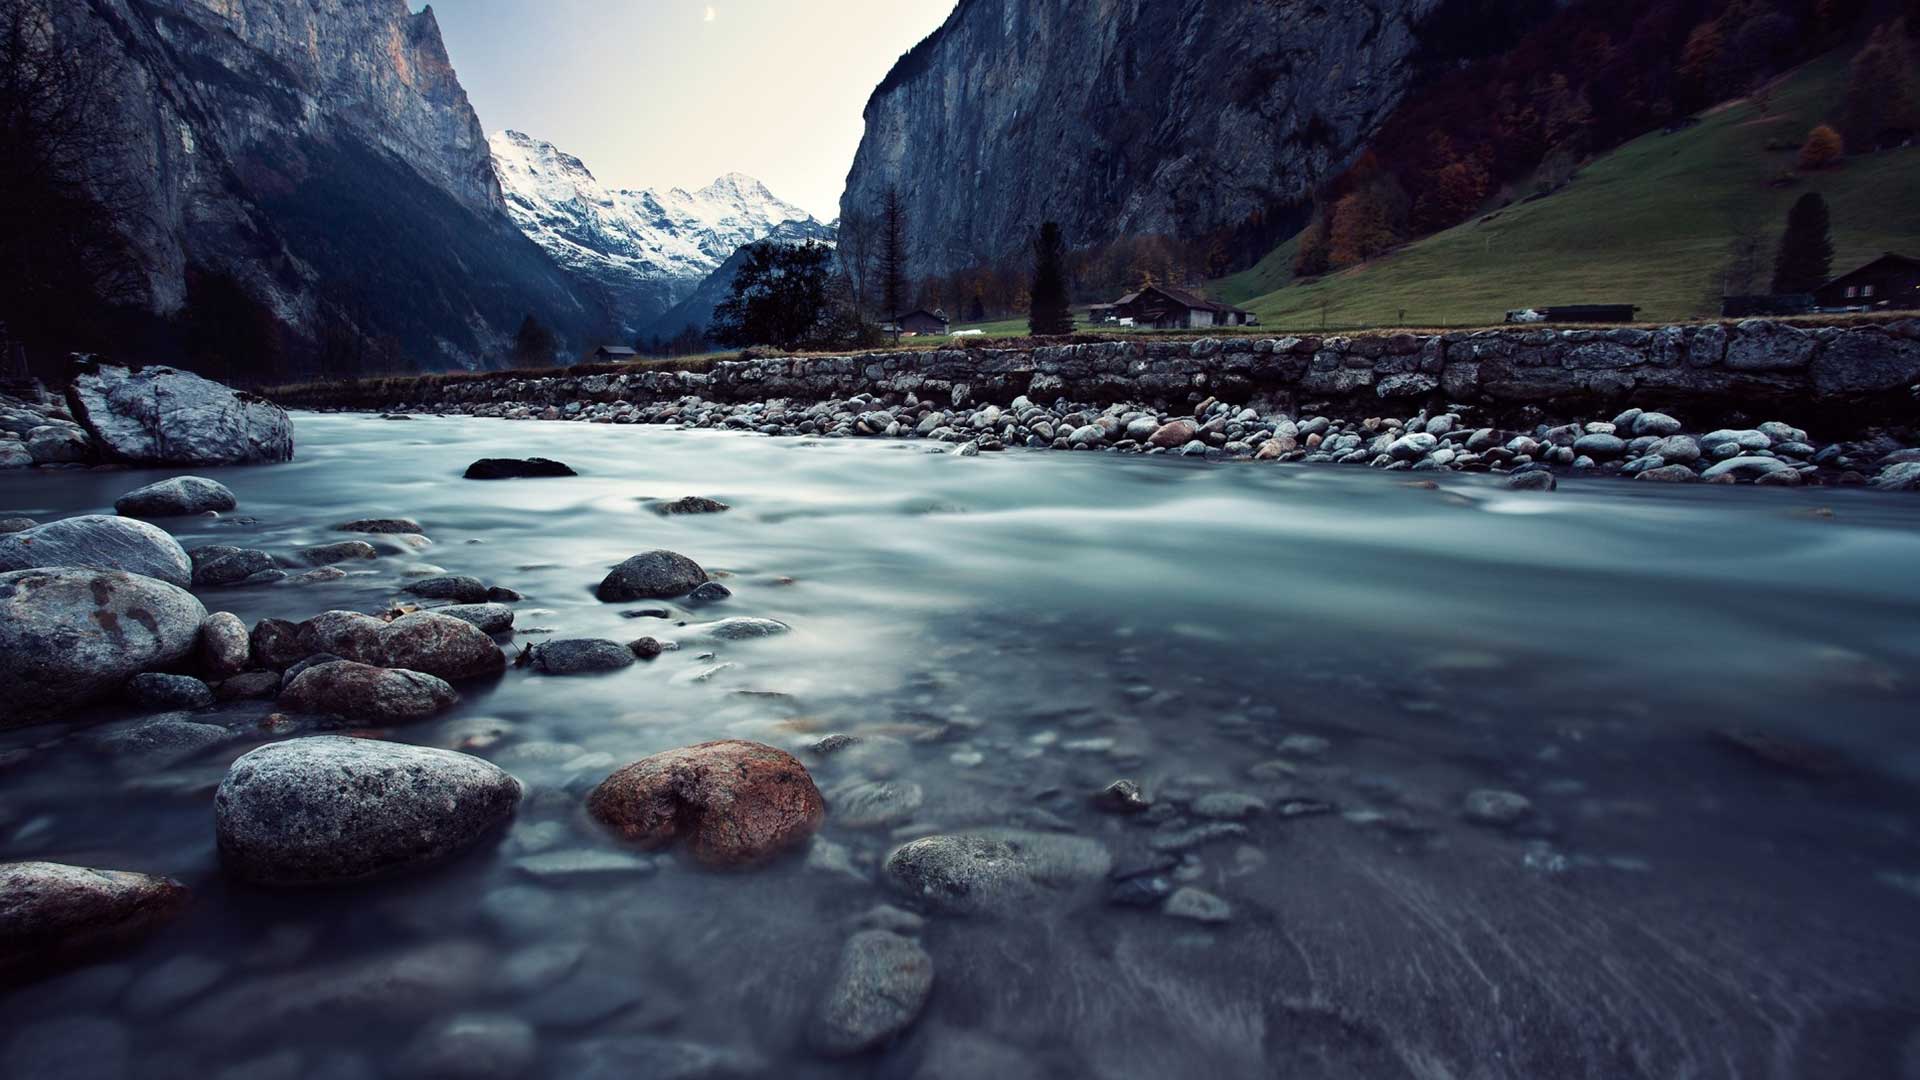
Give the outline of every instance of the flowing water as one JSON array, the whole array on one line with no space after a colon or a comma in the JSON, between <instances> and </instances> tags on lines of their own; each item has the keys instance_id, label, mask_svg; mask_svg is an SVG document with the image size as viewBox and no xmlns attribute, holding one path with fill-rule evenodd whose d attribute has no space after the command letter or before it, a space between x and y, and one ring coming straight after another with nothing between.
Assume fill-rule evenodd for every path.
<instances>
[{"instance_id":1,"label":"flowing water","mask_svg":"<svg viewBox=\"0 0 1920 1080\"><path fill-rule=\"evenodd\" d=\"M378 1076L424 1068L405 1051L428 1023L456 1015L518 1018L538 1032L532 1076L1913 1077L1920 1068L1920 499L1869 493L1567 481L1556 494L1509 493L1487 478L1444 476L1436 489L1372 470L1027 452L960 458L917 442L802 440L605 425L299 415L294 463L210 472L239 495L236 514L164 523L183 541L294 551L351 517L408 516L424 524L431 547L398 545L336 581L202 591L207 607L254 619L385 608L431 566L523 592L510 651L544 637L689 638L681 649L610 675L466 683L458 709L388 737L479 753L519 776L528 791L510 830L461 859L388 884L292 894L241 888L220 875L209 798L230 759L259 742L269 702L219 707L242 739L177 764L103 752L96 735L131 718L107 708L70 723L0 733L13 764L0 774L0 855L167 873L194 888L190 913L134 950L14 992L0 1003L11 1032L72 1050L70 1063L146 1076ZM925 918L936 982L923 1016L889 1047L841 1062L810 1052L805 1035L851 926L881 903L914 909L879 870L892 846L930 832L1006 826L1097 838L1120 866L1151 866L1152 841L1194 823L1188 800L1216 791L1258 796L1268 808L1158 870L1230 904L1229 920L1206 924L1115 902L1106 882L1056 889L1014 915ZM712 873L677 855L592 861L621 847L582 814L583 794L620 763L720 736L762 740L799 753L831 804L817 847L757 872ZM600 604L591 588L622 557L673 548L724 574L733 598L696 612L675 603ZM0 473L0 510L42 517L94 511L165 472ZM458 477L480 456L552 456L576 466L579 478L474 483ZM723 615L778 618L793 630L761 641L699 643L680 625ZM1466 822L1461 800L1483 787L1525 794L1534 816L1506 830ZM878 781L923 794L862 828L835 816ZM1130 819L1099 812L1088 797L1126 776L1167 809ZM733 504L724 514L662 517L647 501L694 493ZM868 737L851 751L821 757L804 748L832 731Z\"/></svg>"}]
</instances>

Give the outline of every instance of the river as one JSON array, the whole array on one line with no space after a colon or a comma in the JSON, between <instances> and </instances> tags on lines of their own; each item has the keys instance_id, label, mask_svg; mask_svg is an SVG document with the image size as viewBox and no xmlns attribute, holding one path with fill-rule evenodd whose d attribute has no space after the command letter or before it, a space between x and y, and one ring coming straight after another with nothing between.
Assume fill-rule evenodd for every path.
<instances>
[{"instance_id":1,"label":"river","mask_svg":"<svg viewBox=\"0 0 1920 1080\"><path fill-rule=\"evenodd\" d=\"M19 1038L76 1045L72 1075L344 1077L423 1074L419 1031L451 1016L537 1034L528 1075L1014 1076L1820 1077L1920 1075L1920 499L1851 489L1768 489L1567 479L1556 493L1508 492L1488 477L1442 474L1436 486L1373 470L1027 451L962 458L922 442L807 440L610 425L298 414L293 463L208 471L240 497L232 515L162 522L188 547L213 542L282 551L343 538L335 523L395 515L422 522L431 546L392 544L341 579L200 592L209 609L298 620L335 607L379 612L418 573L463 573L524 593L510 650L545 637L686 637L679 623L737 614L782 620L792 632L759 641L696 643L608 676L544 677L520 669L463 691L458 709L389 736L487 756L524 782L527 795L506 835L455 862L386 884L301 894L254 890L224 880L214 845L210 791L257 733L209 755L163 765L98 751L88 725L129 722L111 707L66 724L0 732L0 798L0 855L171 874L196 891L188 916L134 950L10 994L0 1006ZM1134 865L1209 792L1256 796L1263 808L1156 869L1226 902L1226 921L1202 923L1116 902L1108 883L1061 889L1011 916L924 916L936 982L923 1015L890 1047L842 1062L810 1052L805 1035L850 927L881 903L913 910L877 867L904 838L983 826L1082 834ZM800 754L831 805L819 847L759 871L712 873L670 853L632 861L581 812L585 793L616 766L670 747L726 736L766 741ZM695 612L674 603L601 604L592 588L619 559L660 547L724 573L732 598ZM0 472L0 512L47 517L109 510L114 498L169 471ZM481 456L552 456L579 469L578 478L476 482L459 473ZM854 828L831 807L881 783L921 795L882 823ZM1533 814L1507 829L1466 821L1461 801L1478 788L1522 793ZM1169 809L1143 818L1101 813L1089 797L1124 776ZM648 499L721 498L727 513L662 517ZM216 721L253 733L269 703L220 705ZM803 748L834 731L866 736L855 752L815 756Z\"/></svg>"}]
</instances>

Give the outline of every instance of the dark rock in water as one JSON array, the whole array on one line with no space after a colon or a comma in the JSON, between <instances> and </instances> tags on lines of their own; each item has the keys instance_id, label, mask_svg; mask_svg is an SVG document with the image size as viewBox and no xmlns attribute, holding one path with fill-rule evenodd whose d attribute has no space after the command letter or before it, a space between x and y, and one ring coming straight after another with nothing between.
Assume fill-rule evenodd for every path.
<instances>
[{"instance_id":1,"label":"dark rock in water","mask_svg":"<svg viewBox=\"0 0 1920 1080\"><path fill-rule=\"evenodd\" d=\"M193 564L186 551L167 532L140 520L103 515L88 515L58 520L0 536L0 571L56 567L128 572L182 587L192 584Z\"/></svg>"},{"instance_id":2,"label":"dark rock in water","mask_svg":"<svg viewBox=\"0 0 1920 1080\"><path fill-rule=\"evenodd\" d=\"M666 515L701 514L723 512L730 509L729 504L701 496L687 496L673 501L655 503L652 508L657 513Z\"/></svg>"},{"instance_id":3,"label":"dark rock in water","mask_svg":"<svg viewBox=\"0 0 1920 1080\"><path fill-rule=\"evenodd\" d=\"M389 518L358 519L335 526L335 530L371 534L422 534L423 530L419 524L409 519Z\"/></svg>"},{"instance_id":4,"label":"dark rock in water","mask_svg":"<svg viewBox=\"0 0 1920 1080\"><path fill-rule=\"evenodd\" d=\"M132 371L124 367L104 366L74 378L67 395L76 418L114 458L138 464L163 465L239 464L288 461L293 455L292 425L285 411L267 400L170 367L155 365Z\"/></svg>"},{"instance_id":5,"label":"dark rock in water","mask_svg":"<svg viewBox=\"0 0 1920 1080\"><path fill-rule=\"evenodd\" d=\"M239 674L223 681L216 689L216 696L222 701L260 699L276 697L283 687L283 679L278 673L271 671L253 671Z\"/></svg>"},{"instance_id":6,"label":"dark rock in water","mask_svg":"<svg viewBox=\"0 0 1920 1080\"><path fill-rule=\"evenodd\" d=\"M385 626L378 639L384 666L423 672L449 681L497 675L506 668L505 654L489 635L470 622L441 613L424 611L408 614Z\"/></svg>"},{"instance_id":7,"label":"dark rock in water","mask_svg":"<svg viewBox=\"0 0 1920 1080\"><path fill-rule=\"evenodd\" d=\"M621 617L630 619L639 618L655 618L668 619L673 617L672 610L665 608L640 608L620 612Z\"/></svg>"},{"instance_id":8,"label":"dark rock in water","mask_svg":"<svg viewBox=\"0 0 1920 1080\"><path fill-rule=\"evenodd\" d=\"M695 605L709 604L724 600L732 596L731 590L721 583L714 581L708 581L696 587L687 597L687 603Z\"/></svg>"},{"instance_id":9,"label":"dark rock in water","mask_svg":"<svg viewBox=\"0 0 1920 1080\"><path fill-rule=\"evenodd\" d=\"M914 840L895 850L885 861L885 874L895 889L940 911L956 914L1003 914L1015 912L1051 892L1070 889L1102 880L1111 867L1111 856L1098 840L1077 836L1000 829L964 834L938 834Z\"/></svg>"},{"instance_id":10,"label":"dark rock in water","mask_svg":"<svg viewBox=\"0 0 1920 1080\"><path fill-rule=\"evenodd\" d=\"M193 655L206 614L201 602L180 588L154 579L121 572L58 568L0 572L0 701L0 724L60 713L117 692L129 678L144 671L175 666Z\"/></svg>"},{"instance_id":11,"label":"dark rock in water","mask_svg":"<svg viewBox=\"0 0 1920 1080\"><path fill-rule=\"evenodd\" d=\"M380 664L383 660L382 635L389 624L359 612L334 610L321 613L299 624L292 653L297 653L296 660L324 653L367 664Z\"/></svg>"},{"instance_id":12,"label":"dark rock in water","mask_svg":"<svg viewBox=\"0 0 1920 1080\"><path fill-rule=\"evenodd\" d=\"M434 609L438 614L468 622L487 634L501 634L511 629L514 622L514 611L502 603L458 604Z\"/></svg>"},{"instance_id":13,"label":"dark rock in water","mask_svg":"<svg viewBox=\"0 0 1920 1080\"><path fill-rule=\"evenodd\" d=\"M97 950L135 940L176 916L186 906L189 891L176 880L131 872L85 868L49 862L0 863L0 972L56 965L86 957Z\"/></svg>"},{"instance_id":14,"label":"dark rock in water","mask_svg":"<svg viewBox=\"0 0 1920 1080\"><path fill-rule=\"evenodd\" d=\"M474 846L514 814L521 788L511 775L481 759L452 751L333 736L314 736L260 747L234 761L215 796L216 835L224 868L243 880L270 886L320 885L365 880L416 869Z\"/></svg>"},{"instance_id":15,"label":"dark rock in water","mask_svg":"<svg viewBox=\"0 0 1920 1080\"><path fill-rule=\"evenodd\" d=\"M636 654L627 646L605 639L560 639L536 643L527 650L525 662L542 674L563 675L610 671L633 665Z\"/></svg>"},{"instance_id":16,"label":"dark rock in water","mask_svg":"<svg viewBox=\"0 0 1920 1080\"><path fill-rule=\"evenodd\" d=\"M426 673L380 667L344 660L315 665L299 673L281 693L281 704L292 711L343 716L353 722L375 725L419 720L443 711L457 703L460 696L444 681Z\"/></svg>"},{"instance_id":17,"label":"dark rock in water","mask_svg":"<svg viewBox=\"0 0 1920 1080\"><path fill-rule=\"evenodd\" d=\"M279 685L284 691L301 673L310 668L321 664L337 662L346 658L321 651L308 656L288 666L280 676Z\"/></svg>"},{"instance_id":18,"label":"dark rock in water","mask_svg":"<svg viewBox=\"0 0 1920 1080\"><path fill-rule=\"evenodd\" d=\"M481 603L490 601L489 588L476 578L460 575L441 575L421 579L406 586L404 591L424 598L449 600L460 603Z\"/></svg>"},{"instance_id":19,"label":"dark rock in water","mask_svg":"<svg viewBox=\"0 0 1920 1080\"><path fill-rule=\"evenodd\" d=\"M497 603L509 603L518 602L526 598L515 590L500 586L490 586L487 591L486 602Z\"/></svg>"},{"instance_id":20,"label":"dark rock in water","mask_svg":"<svg viewBox=\"0 0 1920 1080\"><path fill-rule=\"evenodd\" d=\"M643 637L628 643L628 648L638 658L644 660L651 660L656 658L664 651L664 647L657 639L650 637Z\"/></svg>"},{"instance_id":21,"label":"dark rock in water","mask_svg":"<svg viewBox=\"0 0 1920 1080\"><path fill-rule=\"evenodd\" d=\"M190 709L206 707L214 703L214 694L205 682L190 676L150 672L133 676L126 685L126 694L131 701L140 706L157 709Z\"/></svg>"},{"instance_id":22,"label":"dark rock in water","mask_svg":"<svg viewBox=\"0 0 1920 1080\"><path fill-rule=\"evenodd\" d=\"M597 597L604 602L620 602L643 599L664 599L686 595L708 580L707 574L697 563L683 555L666 550L655 550L628 558L608 574L598 587Z\"/></svg>"},{"instance_id":23,"label":"dark rock in water","mask_svg":"<svg viewBox=\"0 0 1920 1080\"><path fill-rule=\"evenodd\" d=\"M1761 731L1724 729L1714 732L1715 738L1724 745L1740 751L1756 760L1778 769L1820 779L1832 778L1848 771L1845 759L1831 750L1786 736Z\"/></svg>"},{"instance_id":24,"label":"dark rock in water","mask_svg":"<svg viewBox=\"0 0 1920 1080\"><path fill-rule=\"evenodd\" d=\"M264 618L255 625L250 634L250 648L253 664L280 671L310 653L299 643L300 625L284 619Z\"/></svg>"},{"instance_id":25,"label":"dark rock in water","mask_svg":"<svg viewBox=\"0 0 1920 1080\"><path fill-rule=\"evenodd\" d=\"M35 527L39 523L32 517L16 516L0 517L0 535L15 533Z\"/></svg>"},{"instance_id":26,"label":"dark rock in water","mask_svg":"<svg viewBox=\"0 0 1920 1080\"><path fill-rule=\"evenodd\" d=\"M372 545L364 541L341 541L307 548L301 551L301 558L310 566L322 566L352 560L371 560L377 558L378 553Z\"/></svg>"},{"instance_id":27,"label":"dark rock in water","mask_svg":"<svg viewBox=\"0 0 1920 1080\"><path fill-rule=\"evenodd\" d=\"M861 1053L893 1038L917 1020L930 994L934 977L932 958L918 942L887 930L875 929L854 933L845 944L831 986L808 1030L811 1044L826 1055L838 1057Z\"/></svg>"},{"instance_id":28,"label":"dark rock in water","mask_svg":"<svg viewBox=\"0 0 1920 1080\"><path fill-rule=\"evenodd\" d=\"M199 476L181 476L150 484L123 495L114 505L119 515L142 518L191 515L234 510L238 502L232 491L220 483Z\"/></svg>"},{"instance_id":29,"label":"dark rock in water","mask_svg":"<svg viewBox=\"0 0 1920 1080\"><path fill-rule=\"evenodd\" d=\"M694 858L713 866L745 866L758 864L803 844L818 828L825 816L825 803L804 766L789 754L772 746L739 740L719 740L659 753L619 769L596 787L588 799L590 813L625 839L654 849L683 839Z\"/></svg>"},{"instance_id":30,"label":"dark rock in water","mask_svg":"<svg viewBox=\"0 0 1920 1080\"><path fill-rule=\"evenodd\" d=\"M1509 475L1506 485L1509 489L1516 490L1551 491L1557 489L1557 481L1552 472L1541 469L1515 472Z\"/></svg>"},{"instance_id":31,"label":"dark rock in water","mask_svg":"<svg viewBox=\"0 0 1920 1080\"><path fill-rule=\"evenodd\" d=\"M215 724L196 722L190 713L181 712L165 715L98 738L96 745L107 752L131 756L140 771L168 768L196 757L213 747L229 742L236 736L226 728Z\"/></svg>"},{"instance_id":32,"label":"dark rock in water","mask_svg":"<svg viewBox=\"0 0 1920 1080\"><path fill-rule=\"evenodd\" d=\"M239 585L257 576L276 570L277 566L271 554L262 550L241 548L225 545L211 545L196 548L188 553L192 561L192 585L203 588Z\"/></svg>"},{"instance_id":33,"label":"dark rock in water","mask_svg":"<svg viewBox=\"0 0 1920 1080\"><path fill-rule=\"evenodd\" d=\"M564 463L544 458L512 459L500 458L479 459L468 467L464 474L467 479L488 480L514 478L568 477L577 476L576 472Z\"/></svg>"},{"instance_id":34,"label":"dark rock in water","mask_svg":"<svg viewBox=\"0 0 1920 1080\"><path fill-rule=\"evenodd\" d=\"M1153 802L1145 796L1137 783L1129 779L1120 779L1112 783L1095 797L1096 808L1114 813L1127 814L1141 813L1151 808Z\"/></svg>"},{"instance_id":35,"label":"dark rock in water","mask_svg":"<svg viewBox=\"0 0 1920 1080\"><path fill-rule=\"evenodd\" d=\"M216 612L209 615L201 627L199 635L199 657L202 669L212 680L224 679L248 669L251 664L251 648L248 630L238 616L228 612Z\"/></svg>"},{"instance_id":36,"label":"dark rock in water","mask_svg":"<svg viewBox=\"0 0 1920 1080\"><path fill-rule=\"evenodd\" d=\"M752 617L731 617L700 625L691 629L699 636L728 641L741 641L780 635L792 629L786 624L776 620Z\"/></svg>"}]
</instances>

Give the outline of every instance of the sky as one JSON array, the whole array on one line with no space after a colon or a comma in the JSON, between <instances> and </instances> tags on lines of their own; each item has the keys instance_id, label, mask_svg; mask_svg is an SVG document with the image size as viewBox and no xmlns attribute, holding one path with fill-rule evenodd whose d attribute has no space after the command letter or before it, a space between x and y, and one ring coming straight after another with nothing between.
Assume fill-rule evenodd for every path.
<instances>
[{"instance_id":1,"label":"sky","mask_svg":"<svg viewBox=\"0 0 1920 1080\"><path fill-rule=\"evenodd\" d=\"M433 0L434 11L458 76L488 133L508 127L547 141L580 158L603 184L624 188L698 188L733 170L759 178L778 196L828 221L838 216L838 201L863 129L861 114L869 95L900 55L942 23L955 0Z\"/></svg>"}]
</instances>

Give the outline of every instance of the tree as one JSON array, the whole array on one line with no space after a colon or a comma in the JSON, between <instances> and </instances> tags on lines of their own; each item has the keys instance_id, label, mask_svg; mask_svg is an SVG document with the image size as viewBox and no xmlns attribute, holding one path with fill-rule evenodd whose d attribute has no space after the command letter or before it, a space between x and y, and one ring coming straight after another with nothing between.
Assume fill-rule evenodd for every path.
<instances>
[{"instance_id":1,"label":"tree","mask_svg":"<svg viewBox=\"0 0 1920 1080\"><path fill-rule=\"evenodd\" d=\"M1905 19L1896 19L1874 29L1867 44L1853 57L1840 111L1840 123L1848 140L1857 148L1874 148L1885 142L1911 135L1920 125L1920 77Z\"/></svg>"},{"instance_id":2,"label":"tree","mask_svg":"<svg viewBox=\"0 0 1920 1080\"><path fill-rule=\"evenodd\" d=\"M858 318L852 310L851 289L845 278L832 272L833 249L817 243L788 245L762 241L749 247L746 260L737 270L726 297L717 305L706 338L723 346L770 345L783 350L844 345L858 330Z\"/></svg>"},{"instance_id":3,"label":"tree","mask_svg":"<svg viewBox=\"0 0 1920 1080\"><path fill-rule=\"evenodd\" d=\"M1034 337L1070 335L1074 328L1064 264L1066 249L1061 229L1056 222L1045 222L1032 242L1033 258L1032 284L1030 288L1029 331Z\"/></svg>"},{"instance_id":4,"label":"tree","mask_svg":"<svg viewBox=\"0 0 1920 1080\"><path fill-rule=\"evenodd\" d=\"M1800 169L1810 171L1825 169L1838 164L1844 155L1844 143L1840 134L1831 126L1822 123L1810 131L1799 153L1798 164Z\"/></svg>"},{"instance_id":5,"label":"tree","mask_svg":"<svg viewBox=\"0 0 1920 1080\"><path fill-rule=\"evenodd\" d=\"M1345 194L1335 205L1330 232L1329 261L1336 266L1349 266L1365 261L1382 253L1392 246L1394 238L1386 206L1370 188Z\"/></svg>"},{"instance_id":6,"label":"tree","mask_svg":"<svg viewBox=\"0 0 1920 1080\"><path fill-rule=\"evenodd\" d=\"M1823 198L1818 193L1806 193L1791 206L1776 256L1771 291L1776 294L1810 293L1828 280L1833 252L1829 232L1829 210Z\"/></svg>"},{"instance_id":7,"label":"tree","mask_svg":"<svg viewBox=\"0 0 1920 1080\"><path fill-rule=\"evenodd\" d=\"M984 297L980 291L975 291L966 313L966 317L969 322L979 323L985 321L986 315Z\"/></svg>"},{"instance_id":8,"label":"tree","mask_svg":"<svg viewBox=\"0 0 1920 1080\"><path fill-rule=\"evenodd\" d=\"M885 193L880 219L878 254L881 297L884 319L891 321L906 311L909 299L907 240L908 221L905 206L897 188L890 186Z\"/></svg>"},{"instance_id":9,"label":"tree","mask_svg":"<svg viewBox=\"0 0 1920 1080\"><path fill-rule=\"evenodd\" d=\"M1329 256L1330 246L1330 219L1323 206L1316 204L1312 218L1300 235L1293 264L1293 273L1299 277L1316 277L1326 273L1331 267Z\"/></svg>"},{"instance_id":10,"label":"tree","mask_svg":"<svg viewBox=\"0 0 1920 1080\"><path fill-rule=\"evenodd\" d=\"M515 335L512 354L514 364L518 367L544 367L554 364L557 343L553 331L530 312L523 319Z\"/></svg>"},{"instance_id":11,"label":"tree","mask_svg":"<svg viewBox=\"0 0 1920 1080\"><path fill-rule=\"evenodd\" d=\"M862 211L851 211L843 216L837 232L837 252L842 265L849 278L853 300L858 309L864 312L872 310L871 278L877 251L879 229L875 217Z\"/></svg>"}]
</instances>

